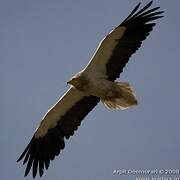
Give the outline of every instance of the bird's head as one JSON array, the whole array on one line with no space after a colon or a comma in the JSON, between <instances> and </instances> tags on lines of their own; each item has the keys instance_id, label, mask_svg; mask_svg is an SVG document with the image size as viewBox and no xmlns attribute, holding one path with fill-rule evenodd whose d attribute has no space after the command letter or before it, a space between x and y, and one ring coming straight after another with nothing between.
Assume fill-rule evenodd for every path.
<instances>
[{"instance_id":1,"label":"bird's head","mask_svg":"<svg viewBox=\"0 0 180 180\"><path fill-rule=\"evenodd\" d=\"M67 85L68 84L75 86L79 84L79 78L77 77L72 77L71 79L67 81Z\"/></svg>"},{"instance_id":2,"label":"bird's head","mask_svg":"<svg viewBox=\"0 0 180 180\"><path fill-rule=\"evenodd\" d=\"M78 74L74 76L68 81L67 80L67 84L73 85L75 87L79 89L82 89L82 87L87 85L87 81L85 77L86 76L83 76Z\"/></svg>"}]
</instances>

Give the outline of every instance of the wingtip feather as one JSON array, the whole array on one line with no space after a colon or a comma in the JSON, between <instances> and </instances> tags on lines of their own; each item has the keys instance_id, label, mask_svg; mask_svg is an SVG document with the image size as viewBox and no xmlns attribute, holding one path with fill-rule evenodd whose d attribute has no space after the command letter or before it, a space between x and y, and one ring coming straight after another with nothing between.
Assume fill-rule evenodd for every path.
<instances>
[{"instance_id":1,"label":"wingtip feather","mask_svg":"<svg viewBox=\"0 0 180 180\"><path fill-rule=\"evenodd\" d=\"M141 4L141 2L139 2L136 6L127 17L124 21L124 22L130 18L139 8Z\"/></svg>"}]
</instances>

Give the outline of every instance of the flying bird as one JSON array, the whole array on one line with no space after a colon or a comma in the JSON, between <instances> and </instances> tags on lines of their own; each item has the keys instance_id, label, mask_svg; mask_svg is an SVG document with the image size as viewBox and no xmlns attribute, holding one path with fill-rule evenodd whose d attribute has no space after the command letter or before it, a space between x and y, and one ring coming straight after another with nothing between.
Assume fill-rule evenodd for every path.
<instances>
[{"instance_id":1,"label":"flying bird","mask_svg":"<svg viewBox=\"0 0 180 180\"><path fill-rule=\"evenodd\" d=\"M23 164L26 164L25 177L32 170L33 179L37 174L38 170L41 178L45 169L47 170L52 160L54 160L55 156L58 156L65 146L65 139L69 139L74 133L85 117L100 101L109 109L125 109L137 105L137 100L132 87L128 82L116 82L115 80L119 77L130 58L139 48L155 25L154 20L163 17L162 15L163 11L156 11L161 7L150 8L152 1L140 9L140 3L136 6L125 20L108 34L100 43L96 51L87 66L81 71L75 75L67 82L70 86L69 90L62 96L59 100L44 116L39 126L36 130L31 140L17 161L23 160Z\"/></svg>"}]
</instances>

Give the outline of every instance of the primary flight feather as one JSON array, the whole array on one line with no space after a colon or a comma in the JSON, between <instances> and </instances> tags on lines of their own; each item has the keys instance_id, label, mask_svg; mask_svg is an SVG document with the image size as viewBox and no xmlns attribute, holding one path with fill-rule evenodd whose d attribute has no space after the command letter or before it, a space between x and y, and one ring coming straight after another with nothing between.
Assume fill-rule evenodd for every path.
<instances>
[{"instance_id":1,"label":"primary flight feather","mask_svg":"<svg viewBox=\"0 0 180 180\"><path fill-rule=\"evenodd\" d=\"M103 39L89 63L84 69L71 78L68 82L71 86L67 92L60 99L45 115L31 140L17 161L23 160L23 164L26 164L25 176L31 171L34 178L39 170L39 176L43 176L44 169L48 169L50 162L57 156L65 146L64 140L67 139L74 134L81 122L90 111L101 101L102 101L105 106L110 109L126 109L138 104L132 87L127 82L114 82L119 76L131 56L141 45L155 25L154 20L163 17L162 15L163 11L157 11L160 7L150 8L152 1L147 4L147 5L140 9L140 3L136 6L126 19Z\"/></svg>"}]
</instances>

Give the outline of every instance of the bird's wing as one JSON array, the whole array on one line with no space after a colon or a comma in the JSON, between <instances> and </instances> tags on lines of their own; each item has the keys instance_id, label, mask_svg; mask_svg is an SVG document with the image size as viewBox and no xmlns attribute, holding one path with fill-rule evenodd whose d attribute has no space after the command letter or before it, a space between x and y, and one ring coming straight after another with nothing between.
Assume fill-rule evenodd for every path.
<instances>
[{"instance_id":1,"label":"bird's wing","mask_svg":"<svg viewBox=\"0 0 180 180\"><path fill-rule=\"evenodd\" d=\"M99 98L92 96L85 96L79 91L72 87L66 92L66 93L47 113L44 117L36 131L33 137L22 154L17 161L24 159L23 164L27 164L25 172L25 177L29 172L32 167L33 178L35 177L39 168L39 175L42 176L44 169L48 169L51 160L55 158L65 146L64 139L67 139L74 134L74 132L78 127L85 116L96 106L99 101Z\"/></svg>"},{"instance_id":2,"label":"bird's wing","mask_svg":"<svg viewBox=\"0 0 180 180\"><path fill-rule=\"evenodd\" d=\"M151 22L154 20L163 17L159 15L164 11L157 11L160 7L156 7L151 9L150 8L152 1L141 9L139 9L140 3L136 6L127 18L117 27L112 31L104 38L100 44L91 60L85 69L85 71L89 72L98 73L105 76L109 80L113 81L118 78L123 69L131 56L141 45L142 41L146 39L155 24Z\"/></svg>"}]
</instances>

